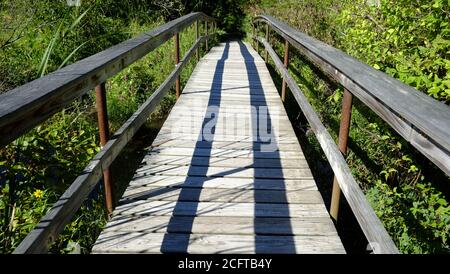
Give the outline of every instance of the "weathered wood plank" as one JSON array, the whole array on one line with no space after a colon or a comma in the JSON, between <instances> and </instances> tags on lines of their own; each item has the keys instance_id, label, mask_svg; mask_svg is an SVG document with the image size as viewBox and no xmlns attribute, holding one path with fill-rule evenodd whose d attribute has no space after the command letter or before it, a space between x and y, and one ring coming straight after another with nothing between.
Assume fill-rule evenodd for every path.
<instances>
[{"instance_id":1,"label":"weathered wood plank","mask_svg":"<svg viewBox=\"0 0 450 274\"><path fill-rule=\"evenodd\" d=\"M290 204L268 203L259 203L256 205L253 203L232 203L210 202L154 201L137 200L133 202L118 206L114 211L113 216L122 215L151 215L158 216L162 215L185 216L201 216L244 217L294 217L298 218L307 217L329 217L324 204Z\"/></svg>"},{"instance_id":2,"label":"weathered wood plank","mask_svg":"<svg viewBox=\"0 0 450 274\"><path fill-rule=\"evenodd\" d=\"M346 253L337 237L321 236L269 236L263 235L259 236L239 235L223 235L195 234L191 235L179 233L171 233L167 234L159 233L112 232L101 235L93 249L93 253L177 253L181 252L209 254L214 253L273 253L277 254L288 253ZM183 247L188 243L187 250Z\"/></svg>"},{"instance_id":3,"label":"weathered wood plank","mask_svg":"<svg viewBox=\"0 0 450 274\"><path fill-rule=\"evenodd\" d=\"M299 152L295 151L270 151L266 152L250 149L251 150L243 149L238 150L228 149L209 149L197 148L167 147L154 147L149 153L155 154L168 155L200 156L209 157L242 157L258 159L279 159L283 158L290 159L303 159L304 155Z\"/></svg>"},{"instance_id":4,"label":"weathered wood plank","mask_svg":"<svg viewBox=\"0 0 450 274\"><path fill-rule=\"evenodd\" d=\"M169 140L165 141L167 142L155 143L154 146L163 147L189 147L206 148L231 149L235 150L246 149L250 150L257 146L264 144L260 142L240 141L231 142L223 141L212 141L214 142L204 141L190 140L186 138L181 140L181 139ZM276 145L279 150L283 150L287 151L291 150L299 152L300 146L296 140L290 141L292 140L276 140Z\"/></svg>"},{"instance_id":5,"label":"weathered wood plank","mask_svg":"<svg viewBox=\"0 0 450 274\"><path fill-rule=\"evenodd\" d=\"M281 169L299 168L304 169L309 167L306 160L298 159L264 159L264 161L256 161L252 158L237 158L215 157L202 157L163 155L153 154L155 155L147 155L142 162L143 165L159 165L182 166L195 166L228 167L243 167L266 168L283 168Z\"/></svg>"},{"instance_id":6,"label":"weathered wood plank","mask_svg":"<svg viewBox=\"0 0 450 274\"><path fill-rule=\"evenodd\" d=\"M236 217L229 217L225 218L212 216L206 217L202 216L193 218L185 216L178 216L174 217L170 216L116 216L110 220L104 230L106 233L117 232L170 233L209 234L248 235L277 235L332 236L337 236L334 226L329 220L329 218L260 218Z\"/></svg>"},{"instance_id":7,"label":"weathered wood plank","mask_svg":"<svg viewBox=\"0 0 450 274\"><path fill-rule=\"evenodd\" d=\"M199 177L172 176L164 175L148 175L135 178L130 182L129 188L141 188L147 186L170 187L181 187L186 188L190 187L195 188L221 188L244 189L256 189L279 190L317 190L317 187L313 179L290 179L286 180L280 179L269 179L229 178L217 177L213 178Z\"/></svg>"},{"instance_id":8,"label":"weathered wood plank","mask_svg":"<svg viewBox=\"0 0 450 274\"><path fill-rule=\"evenodd\" d=\"M168 131L166 132L162 132L155 138L154 143L152 147L157 147L164 143L165 143L171 140L181 140L200 141L204 141L209 142L209 139L205 139L204 136L199 135L198 133L194 134L178 133ZM252 136L236 135L223 135L219 136L214 134L213 142L253 142L254 139L256 145L262 141L258 140ZM290 143L295 141L299 142L298 141L295 136L284 134L281 136L276 136L275 140L271 140L274 144L285 143Z\"/></svg>"},{"instance_id":9,"label":"weathered wood plank","mask_svg":"<svg viewBox=\"0 0 450 274\"><path fill-rule=\"evenodd\" d=\"M144 175L166 175L189 176L223 177L236 178L266 178L289 179L303 178L306 179L310 178L314 179L309 168L284 169L278 168L258 168L234 166L235 167L221 167L209 166L209 167L193 165L187 166L177 166L153 164L148 163L136 171L136 177Z\"/></svg>"},{"instance_id":10,"label":"weathered wood plank","mask_svg":"<svg viewBox=\"0 0 450 274\"><path fill-rule=\"evenodd\" d=\"M319 192L317 191L292 190L288 191L282 190L263 190L221 189L210 189L176 188L164 187L148 186L140 188L127 189L119 203L120 204L128 203L131 200L145 200L149 201L156 200L197 202L195 201L206 202L254 203L288 203L293 204L297 203L306 204L322 204L323 201Z\"/></svg>"}]
</instances>

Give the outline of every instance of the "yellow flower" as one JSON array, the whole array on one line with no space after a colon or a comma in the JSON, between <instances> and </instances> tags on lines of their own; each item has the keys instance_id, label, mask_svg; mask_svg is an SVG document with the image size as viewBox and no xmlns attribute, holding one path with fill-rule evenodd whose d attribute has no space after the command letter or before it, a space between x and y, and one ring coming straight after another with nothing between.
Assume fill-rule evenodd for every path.
<instances>
[{"instance_id":1,"label":"yellow flower","mask_svg":"<svg viewBox=\"0 0 450 274\"><path fill-rule=\"evenodd\" d=\"M40 198L42 198L43 192L42 190L38 189L32 194L35 196L35 197L39 199Z\"/></svg>"}]
</instances>

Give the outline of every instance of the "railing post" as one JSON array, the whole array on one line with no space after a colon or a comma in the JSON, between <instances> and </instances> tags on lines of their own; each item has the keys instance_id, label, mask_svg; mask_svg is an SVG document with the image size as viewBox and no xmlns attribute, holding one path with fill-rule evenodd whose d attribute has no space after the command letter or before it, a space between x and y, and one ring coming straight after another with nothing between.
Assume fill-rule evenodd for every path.
<instances>
[{"instance_id":1,"label":"railing post","mask_svg":"<svg viewBox=\"0 0 450 274\"><path fill-rule=\"evenodd\" d=\"M255 39L256 41L255 30L255 25L256 24L252 23L252 31L253 39L252 37L253 47L256 48L256 43Z\"/></svg>"},{"instance_id":2,"label":"railing post","mask_svg":"<svg viewBox=\"0 0 450 274\"><path fill-rule=\"evenodd\" d=\"M179 33L178 33L174 35L175 53L175 65L178 65L180 61L179 46ZM176 98L178 99L180 95L180 75L178 75L176 79L175 87L176 91Z\"/></svg>"},{"instance_id":3,"label":"railing post","mask_svg":"<svg viewBox=\"0 0 450 274\"><path fill-rule=\"evenodd\" d=\"M344 89L342 104L342 109L340 126L339 133L339 139L338 143L339 149L344 155L347 153L348 142L349 132L351 120L352 104L352 100L353 96L347 89ZM337 222L339 207L341 190L340 189L336 177L334 177L330 209L330 214L333 219Z\"/></svg>"},{"instance_id":4,"label":"railing post","mask_svg":"<svg viewBox=\"0 0 450 274\"><path fill-rule=\"evenodd\" d=\"M288 40L285 40L284 55L284 66L287 70L288 69L289 61L289 44ZM282 102L285 102L286 88L286 83L285 79L283 79L282 84L282 89L281 98Z\"/></svg>"},{"instance_id":5,"label":"railing post","mask_svg":"<svg viewBox=\"0 0 450 274\"><path fill-rule=\"evenodd\" d=\"M259 43L258 39L255 39L256 45L256 50L259 55ZM258 30L259 25L257 21L256 26L256 34L255 38L259 37L258 36L259 28Z\"/></svg>"},{"instance_id":6,"label":"railing post","mask_svg":"<svg viewBox=\"0 0 450 274\"><path fill-rule=\"evenodd\" d=\"M205 41L206 52L210 51L209 50L208 41L207 35L208 37L208 23L209 22L205 21L205 28L206 42Z\"/></svg>"},{"instance_id":7,"label":"railing post","mask_svg":"<svg viewBox=\"0 0 450 274\"><path fill-rule=\"evenodd\" d=\"M271 44L269 42L269 26L270 25L266 24L266 39L267 43ZM268 63L268 51L266 48L265 53L265 63Z\"/></svg>"},{"instance_id":8,"label":"railing post","mask_svg":"<svg viewBox=\"0 0 450 274\"><path fill-rule=\"evenodd\" d=\"M95 90L96 92L96 106L98 118L98 122L100 139L100 143L102 147L108 142L109 138L109 131L107 110L106 97L106 92L105 83L101 83L100 85L96 86ZM108 167L107 169L103 170L103 177L105 197L106 207L108 214L111 214L113 211L113 190L110 177L110 172Z\"/></svg>"},{"instance_id":9,"label":"railing post","mask_svg":"<svg viewBox=\"0 0 450 274\"><path fill-rule=\"evenodd\" d=\"M196 38L197 41L199 38L199 20L197 20L195 24ZM200 57L200 51L199 53L200 47L197 47L196 52L197 63L198 61L199 63Z\"/></svg>"}]
</instances>

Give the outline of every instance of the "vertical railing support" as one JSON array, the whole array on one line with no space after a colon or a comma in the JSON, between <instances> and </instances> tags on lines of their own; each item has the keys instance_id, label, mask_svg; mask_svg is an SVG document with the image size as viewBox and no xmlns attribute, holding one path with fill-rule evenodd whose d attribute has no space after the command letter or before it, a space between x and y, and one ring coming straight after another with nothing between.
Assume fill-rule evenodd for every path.
<instances>
[{"instance_id":1,"label":"vertical railing support","mask_svg":"<svg viewBox=\"0 0 450 274\"><path fill-rule=\"evenodd\" d=\"M179 46L179 33L178 33L174 35L175 53L175 65L178 65L180 61ZM176 93L176 98L178 99L180 95L180 75L178 75L176 79L175 85Z\"/></svg>"},{"instance_id":2,"label":"vertical railing support","mask_svg":"<svg viewBox=\"0 0 450 274\"><path fill-rule=\"evenodd\" d=\"M258 42L256 42L255 27L255 23L252 23L252 33L253 37L252 40L253 44L253 48L256 48L256 43Z\"/></svg>"},{"instance_id":3,"label":"vertical railing support","mask_svg":"<svg viewBox=\"0 0 450 274\"><path fill-rule=\"evenodd\" d=\"M208 23L209 22L205 21L205 33L206 37L209 37L208 36ZM207 38L206 39L205 44L206 52L210 51L209 50L208 42L208 38Z\"/></svg>"},{"instance_id":4,"label":"vertical railing support","mask_svg":"<svg viewBox=\"0 0 450 274\"><path fill-rule=\"evenodd\" d=\"M106 93L105 82L95 87L96 95L96 106L97 110L99 131L100 139L100 143L102 147L108 142L109 138L109 131L107 110L106 97ZM113 211L113 190L111 181L109 167L103 171L103 177L105 197L106 207L108 214L111 214Z\"/></svg>"},{"instance_id":5,"label":"vertical railing support","mask_svg":"<svg viewBox=\"0 0 450 274\"><path fill-rule=\"evenodd\" d=\"M347 153L348 141L351 119L352 105L352 101L353 95L346 89L344 89L342 104L342 109L340 126L339 133L339 139L338 143L339 149L344 155ZM340 189L336 177L334 177L330 209L330 214L333 219L337 222L338 216L341 190Z\"/></svg>"},{"instance_id":6,"label":"vertical railing support","mask_svg":"<svg viewBox=\"0 0 450 274\"><path fill-rule=\"evenodd\" d=\"M270 25L266 24L266 39L267 43L271 44L269 42L269 26ZM265 63L268 63L268 51L266 48L265 53Z\"/></svg>"},{"instance_id":7,"label":"vertical railing support","mask_svg":"<svg viewBox=\"0 0 450 274\"><path fill-rule=\"evenodd\" d=\"M256 51L259 55L259 43L258 39L256 39L255 38L256 46ZM258 27L257 25L256 28L256 38L258 37L258 31L259 33Z\"/></svg>"},{"instance_id":8,"label":"vertical railing support","mask_svg":"<svg viewBox=\"0 0 450 274\"><path fill-rule=\"evenodd\" d=\"M199 20L197 20L195 24L196 38L197 41L199 38ZM200 47L197 47L196 51L196 55L197 61L198 63L200 59Z\"/></svg>"},{"instance_id":9,"label":"vertical railing support","mask_svg":"<svg viewBox=\"0 0 450 274\"><path fill-rule=\"evenodd\" d=\"M285 40L284 55L284 66L287 70L288 69L289 63L289 44L288 40ZM281 98L282 102L285 102L286 88L286 82L283 78L282 85L282 89Z\"/></svg>"}]
</instances>

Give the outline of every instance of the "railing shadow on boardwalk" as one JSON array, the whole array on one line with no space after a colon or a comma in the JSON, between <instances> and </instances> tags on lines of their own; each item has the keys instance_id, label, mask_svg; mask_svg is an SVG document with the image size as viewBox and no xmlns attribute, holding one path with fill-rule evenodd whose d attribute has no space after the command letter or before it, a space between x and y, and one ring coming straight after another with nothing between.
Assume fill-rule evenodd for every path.
<instances>
[{"instance_id":1,"label":"railing shadow on boardwalk","mask_svg":"<svg viewBox=\"0 0 450 274\"><path fill-rule=\"evenodd\" d=\"M272 124L272 119L267 107L267 113L260 111L253 112L252 116L256 114L256 118L252 118L252 127L254 131L253 136L256 136L256 140L253 140L253 151L264 151L261 146L277 143L276 139L275 130ZM238 41L241 53L245 60L245 63L249 84L250 103L253 110L258 109L259 106L268 104L267 103L264 96L260 97L257 101L254 94L258 93L255 87L262 87L262 83L255 63L254 58L245 45L240 41ZM254 196L255 207L254 209L255 213L262 210L261 206L264 202L264 198L259 190L259 186L255 185ZM291 216L289 210L286 193L278 203L280 203L280 216ZM255 253L267 252L267 247L261 237L256 234L255 237ZM276 177L279 178L284 178L280 156L277 150L270 152L275 154L273 158L279 161L273 166L280 167L276 172ZM295 253L295 244L292 236L287 236L285 250L286 253ZM266 160L262 158L258 158L254 156L253 162L254 166L260 166L259 163ZM263 175L258 173L264 170L262 169L255 168L255 178L259 178ZM259 223L255 217L254 226L255 231L260 231ZM285 189L284 180L280 179L279 182L281 186L281 189ZM291 233L288 234L293 234L292 229L293 227L283 228ZM282 222L272 224L275 226L280 225L287 225L283 222ZM262 139L261 133L270 135ZM260 124L262 121L268 123L265 125ZM267 117L258 117L261 115L265 115ZM270 132L269 132L265 129L270 129Z\"/></svg>"},{"instance_id":2,"label":"railing shadow on boardwalk","mask_svg":"<svg viewBox=\"0 0 450 274\"><path fill-rule=\"evenodd\" d=\"M258 106L267 105L264 96L260 97L256 99L254 94L257 94L262 86L253 57L242 42L238 41L240 51L245 61L245 65L248 73L250 102L249 108L252 108L252 126L254 138L252 144L252 151L263 151L261 146L268 143L276 143L276 138L272 128L272 122L269 113L264 114L266 119L259 119L261 114L258 110ZM206 115L202 123L202 129L213 119L218 120L218 111L220 107L223 77L225 62L228 58L230 44L226 43L222 58L218 60L215 70L212 84L211 85L211 93L208 102L208 110L215 109L210 115ZM187 232L192 232L194 219L197 214L197 208L198 202L191 203L192 207L186 213L186 208L182 208L185 203L180 203L186 189L182 187L178 201L174 207L173 216L168 223L167 230L169 232L174 230L174 219L178 215L189 215L190 221L183 230ZM189 175L192 168L196 168L196 176L203 178L204 182L211 179L211 177L221 177L248 168L262 166L259 162L264 161L264 158L258 158L254 156L253 165L231 170L223 174L217 174L207 177L208 165L201 166L197 166L192 162L189 168L187 175ZM263 230L259 221L258 215L264 210L262 204L266 201L259 190L261 186L253 185L255 207L254 208L254 230L256 233ZM190 234L176 234L177 252L187 252L189 246ZM193 155L199 149L207 149L210 153L204 157L210 162L213 141L212 137L205 147L204 136L200 136L199 140L196 144ZM255 253L260 253L267 252L267 245L264 240L260 235L255 235ZM161 246L161 252L171 252L173 242L171 238L174 234L166 233ZM280 216L286 217L290 215L286 197L285 196L279 201L279 210ZM289 253L295 253L295 244L292 236L286 236L285 252ZM191 200L199 200L202 188L200 185L198 188L189 188ZM275 166L281 167L280 155L277 150L269 152L273 158L279 161ZM265 169L254 168L256 178L264 178L263 174L258 174ZM267 141L263 141L258 134L261 132L266 132L270 128L269 136L268 136L264 136ZM284 227L284 231L288 231L287 235L293 235L291 227ZM279 168L275 177L283 178L282 170ZM262 130L260 127L260 120L268 123ZM278 182L283 185L280 189L284 189L284 182L282 178ZM215 129L215 125L210 131L214 137ZM279 224L287 225L283 222Z\"/></svg>"},{"instance_id":3,"label":"railing shadow on boardwalk","mask_svg":"<svg viewBox=\"0 0 450 274\"><path fill-rule=\"evenodd\" d=\"M225 60L228 59L229 47L231 46L227 42L222 56L218 61L214 73L210 96L208 102L208 107L205 113L205 117L202 122L202 129L212 120L215 119L217 120L221 97L221 84L223 80L223 75L225 64ZM186 209L182 209L183 204L177 202L174 208L172 216L176 216L171 218L167 226L167 231L170 231L174 225L174 218L183 212L183 215L187 215L192 219L186 224L185 231L192 231L193 224L195 215L196 215L198 203L194 203L194 206L190 208L188 213L186 213ZM190 234L179 234L177 242L177 250L180 252L187 252L189 246ZM201 129L198 140L194 149L194 156L196 151L200 148L205 149L211 152L212 148L212 139L205 147L203 140L202 131ZM170 252L171 244L171 234L166 233L163 239L161 247L161 253ZM202 188L200 187L189 189L194 192L190 194L199 200ZM207 174L208 168L206 164L205 166L197 167L203 175L204 181L208 180ZM186 190L186 189L182 187L180 194L181 198ZM206 112L211 109L217 110L209 115ZM191 163L187 176L189 175L194 163ZM215 134L215 125L211 129L211 134ZM209 162L210 155L206 157ZM212 96L214 91L217 96ZM203 146L199 144L203 142Z\"/></svg>"},{"instance_id":4,"label":"railing shadow on boardwalk","mask_svg":"<svg viewBox=\"0 0 450 274\"><path fill-rule=\"evenodd\" d=\"M247 191L254 191L254 219L253 224L255 233L254 248L255 253L268 253L267 241L261 233L265 230L261 215L267 208L267 200L260 190L265 188L265 182L256 179L264 177L265 168L261 168L265 159L254 154L252 165L229 170L222 173L212 174L207 174L209 165L213 159L212 150L216 126L212 127L210 132L212 136L208 136L208 141L205 141L203 129L214 119L217 123L221 100L222 86L225 61L228 59L230 44L226 43L222 57L218 60L215 70L206 112L202 122L202 129L195 145L193 156L200 149L207 152L201 156L204 160L201 166L196 163L193 157L186 176L190 176L195 168L195 177L202 179L195 187L183 187L185 183L179 183L168 188L164 187L145 192L140 192L121 201L122 206L130 203L135 205L136 200L143 200L163 194L170 195L174 197L178 196L174 206L170 201L158 208L152 208L156 213L168 210L173 207L172 215L166 227L160 251L164 253L183 253L188 252L189 245L192 234L195 217L198 213L198 206L203 185L206 181L239 172L245 169L254 168L254 183L248 190L236 192L231 189L224 189L221 195L232 192L243 195ZM249 85L250 105L252 119L251 124L253 138L249 148L254 151L265 152L264 145L276 144L277 142L270 114L266 110L260 111L259 107L267 105L264 93L259 90L263 87L253 57L242 42L238 41L240 52L245 61ZM273 162L276 171L272 173L273 182L279 184L279 190L282 194L280 199L276 201L278 215L269 217L291 217L287 200L280 157L277 146L271 148L266 154ZM284 253L295 253L295 246L292 228L289 222L273 222L272 226L284 226L278 231L285 231L284 242ZM145 231L164 231L164 227L148 227ZM177 220L181 215L185 221L181 230ZM217 208L213 207L202 211L201 213L217 210ZM167 170L176 169L176 167L168 165ZM119 219L116 225L123 224ZM180 189L179 193L176 191L171 194L176 189ZM225 201L221 206L227 206ZM103 239L107 241L113 239Z\"/></svg>"}]
</instances>

